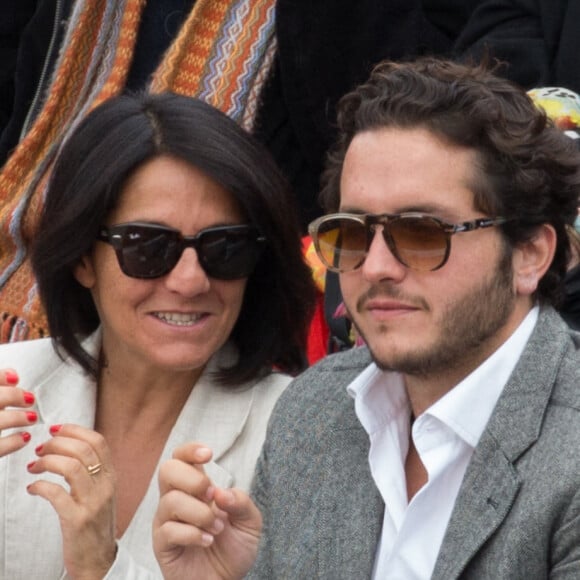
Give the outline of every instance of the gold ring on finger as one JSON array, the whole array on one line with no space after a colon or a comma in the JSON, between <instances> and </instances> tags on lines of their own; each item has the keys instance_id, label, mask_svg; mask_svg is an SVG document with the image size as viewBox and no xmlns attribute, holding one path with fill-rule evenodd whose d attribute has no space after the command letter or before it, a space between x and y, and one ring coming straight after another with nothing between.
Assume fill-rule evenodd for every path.
<instances>
[{"instance_id":1,"label":"gold ring on finger","mask_svg":"<svg viewBox=\"0 0 580 580\"><path fill-rule=\"evenodd\" d=\"M97 474L101 471L102 467L102 463L98 463L93 465L89 465L87 468L89 475L93 476Z\"/></svg>"}]
</instances>

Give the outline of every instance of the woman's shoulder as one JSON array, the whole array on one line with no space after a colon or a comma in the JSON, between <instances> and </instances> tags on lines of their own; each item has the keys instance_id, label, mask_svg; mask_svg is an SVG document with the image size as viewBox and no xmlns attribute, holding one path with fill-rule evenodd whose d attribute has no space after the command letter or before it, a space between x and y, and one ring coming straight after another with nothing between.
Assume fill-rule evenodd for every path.
<instances>
[{"instance_id":1,"label":"woman's shoulder","mask_svg":"<svg viewBox=\"0 0 580 580\"><path fill-rule=\"evenodd\" d=\"M281 372L273 371L257 379L250 387L252 391L254 404L265 404L271 407L277 400L287 387L292 381L294 377Z\"/></svg>"},{"instance_id":2,"label":"woman's shoulder","mask_svg":"<svg viewBox=\"0 0 580 580\"><path fill-rule=\"evenodd\" d=\"M20 361L24 359L29 360L31 356L39 356L47 360L54 358L58 358L50 338L40 338L42 339L27 340L15 342L0 344L0 367L13 366L14 362Z\"/></svg>"},{"instance_id":3,"label":"woman's shoulder","mask_svg":"<svg viewBox=\"0 0 580 580\"><path fill-rule=\"evenodd\" d=\"M46 377L62 368L65 373L71 372L75 373L80 371L80 367L64 352L60 355L53 340L49 337L36 339L0 344L0 368L12 368L19 374L20 378L35 382ZM82 340L83 347L92 355L98 349L100 342L100 332L96 331Z\"/></svg>"}]
</instances>

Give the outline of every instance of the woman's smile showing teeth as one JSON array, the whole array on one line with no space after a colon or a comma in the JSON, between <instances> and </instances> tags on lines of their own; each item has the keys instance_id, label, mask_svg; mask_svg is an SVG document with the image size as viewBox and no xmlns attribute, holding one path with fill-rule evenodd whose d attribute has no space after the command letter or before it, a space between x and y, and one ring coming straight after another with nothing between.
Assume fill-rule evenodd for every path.
<instances>
[{"instance_id":1,"label":"woman's smile showing teeth","mask_svg":"<svg viewBox=\"0 0 580 580\"><path fill-rule=\"evenodd\" d=\"M154 316L165 322L169 324L181 326L194 325L206 315L201 313L186 313L164 312L153 312Z\"/></svg>"}]
</instances>

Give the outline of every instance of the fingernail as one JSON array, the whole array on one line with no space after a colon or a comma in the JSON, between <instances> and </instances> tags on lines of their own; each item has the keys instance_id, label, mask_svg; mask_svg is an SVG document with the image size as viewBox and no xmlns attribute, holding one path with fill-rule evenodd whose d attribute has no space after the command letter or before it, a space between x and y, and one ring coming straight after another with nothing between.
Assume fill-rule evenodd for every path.
<instances>
[{"instance_id":1,"label":"fingernail","mask_svg":"<svg viewBox=\"0 0 580 580\"><path fill-rule=\"evenodd\" d=\"M41 445L38 445L35 449L35 453L38 454L42 451L43 447L42 443Z\"/></svg>"},{"instance_id":2,"label":"fingernail","mask_svg":"<svg viewBox=\"0 0 580 580\"><path fill-rule=\"evenodd\" d=\"M30 392L25 392L24 395L24 400L26 404L30 404L34 403L35 399L34 394Z\"/></svg>"},{"instance_id":3,"label":"fingernail","mask_svg":"<svg viewBox=\"0 0 580 580\"><path fill-rule=\"evenodd\" d=\"M215 490L216 489L212 486L209 486L206 491L205 496L205 497L207 501L212 501L214 496Z\"/></svg>"},{"instance_id":4,"label":"fingernail","mask_svg":"<svg viewBox=\"0 0 580 580\"><path fill-rule=\"evenodd\" d=\"M212 526L210 531L215 534L219 534L224 528L224 524L222 520L218 518L216 518Z\"/></svg>"},{"instance_id":5,"label":"fingernail","mask_svg":"<svg viewBox=\"0 0 580 580\"><path fill-rule=\"evenodd\" d=\"M195 458L200 461L206 461L209 453L211 453L210 449L206 447L199 447L195 452Z\"/></svg>"},{"instance_id":6,"label":"fingernail","mask_svg":"<svg viewBox=\"0 0 580 580\"><path fill-rule=\"evenodd\" d=\"M201 537L201 544L203 547L207 547L211 545L212 544L214 539L212 535L205 533L203 533Z\"/></svg>"},{"instance_id":7,"label":"fingernail","mask_svg":"<svg viewBox=\"0 0 580 580\"><path fill-rule=\"evenodd\" d=\"M59 432L62 426L61 424L54 424L56 425L52 425L49 430L51 434L55 434Z\"/></svg>"},{"instance_id":8,"label":"fingernail","mask_svg":"<svg viewBox=\"0 0 580 580\"><path fill-rule=\"evenodd\" d=\"M31 423L32 423L36 422L38 417L36 412L32 411L28 411L27 413L26 411L27 420Z\"/></svg>"},{"instance_id":9,"label":"fingernail","mask_svg":"<svg viewBox=\"0 0 580 580\"><path fill-rule=\"evenodd\" d=\"M22 432L21 435L22 438L25 443L29 442L31 438L31 437L30 433L26 432Z\"/></svg>"},{"instance_id":10,"label":"fingernail","mask_svg":"<svg viewBox=\"0 0 580 580\"><path fill-rule=\"evenodd\" d=\"M33 461L27 464L27 470L31 470L34 466L36 462L37 461Z\"/></svg>"},{"instance_id":11,"label":"fingernail","mask_svg":"<svg viewBox=\"0 0 580 580\"><path fill-rule=\"evenodd\" d=\"M5 372L5 378L6 382L10 385L15 385L18 383L19 379L18 375L15 372L8 370L6 371Z\"/></svg>"}]
</instances>

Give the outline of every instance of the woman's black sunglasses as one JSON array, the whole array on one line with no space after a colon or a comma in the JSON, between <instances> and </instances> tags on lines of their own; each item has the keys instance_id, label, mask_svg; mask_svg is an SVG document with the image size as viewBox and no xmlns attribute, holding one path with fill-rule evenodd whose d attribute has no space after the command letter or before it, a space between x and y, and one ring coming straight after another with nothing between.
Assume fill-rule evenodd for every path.
<instances>
[{"instance_id":1,"label":"woman's black sunglasses","mask_svg":"<svg viewBox=\"0 0 580 580\"><path fill-rule=\"evenodd\" d=\"M113 245L119 265L123 273L132 278L150 279L161 277L169 273L177 264L184 250L189 247L195 249L200 264L207 275L215 279L230 280L248 277L255 268L265 244L266 240L255 227L248 225L234 225L213 227L202 230L194 236L183 236L177 229L151 224L134 222L101 227L97 239Z\"/></svg>"}]
</instances>

